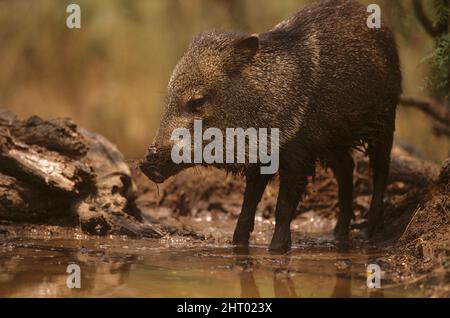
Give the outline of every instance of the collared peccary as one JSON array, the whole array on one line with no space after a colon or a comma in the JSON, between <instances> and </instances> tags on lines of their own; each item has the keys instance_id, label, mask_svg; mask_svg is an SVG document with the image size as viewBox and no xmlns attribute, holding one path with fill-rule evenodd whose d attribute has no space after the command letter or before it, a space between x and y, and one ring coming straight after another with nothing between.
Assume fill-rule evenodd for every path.
<instances>
[{"instance_id":1,"label":"collared peccary","mask_svg":"<svg viewBox=\"0 0 450 318\"><path fill-rule=\"evenodd\" d=\"M373 198L368 215L370 236L383 225L383 196L386 188L395 123L396 106L401 92L401 76L396 45L391 31L383 24L378 28L369 28L367 8L353 1L329 0L315 3L298 12L268 32L256 35L234 32L213 31L202 33L194 38L187 51L176 66L169 83L167 103L157 135L141 168L148 177L156 182L160 182L193 164L174 164L171 160L171 131L181 127L192 129L194 119L202 119L204 128L217 127L224 131L228 127L275 127L280 129L279 175L280 179L279 194L275 213L276 226L269 250L279 252L289 250L291 243L290 224L307 182L307 177L314 174L316 162L324 163L333 170L339 186L339 213L335 234L340 237L347 237L351 220L354 216L352 208L353 175L354 165L351 153L352 149L361 145L366 146L373 171ZM215 164L220 168L245 175L247 184L242 209L233 238L235 245L247 245L254 226L255 211L267 184L273 176L260 174L257 164Z\"/></svg>"}]
</instances>

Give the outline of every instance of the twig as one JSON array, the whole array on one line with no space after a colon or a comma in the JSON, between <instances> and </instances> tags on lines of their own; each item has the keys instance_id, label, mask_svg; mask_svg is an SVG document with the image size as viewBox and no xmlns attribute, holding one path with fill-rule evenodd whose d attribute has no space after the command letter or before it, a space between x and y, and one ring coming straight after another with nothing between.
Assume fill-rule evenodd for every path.
<instances>
[{"instance_id":1,"label":"twig","mask_svg":"<svg viewBox=\"0 0 450 318\"><path fill-rule=\"evenodd\" d=\"M445 126L440 123L434 123L433 128L433 133L438 137L446 136L446 137L450 138L450 127Z\"/></svg>"},{"instance_id":2,"label":"twig","mask_svg":"<svg viewBox=\"0 0 450 318\"><path fill-rule=\"evenodd\" d=\"M448 19L447 21L443 21L434 27L433 24L428 17L424 10L423 5L421 0L413 0L413 7L417 18L425 30L431 37L435 38L447 32L448 32Z\"/></svg>"},{"instance_id":3,"label":"twig","mask_svg":"<svg viewBox=\"0 0 450 318\"><path fill-rule=\"evenodd\" d=\"M407 107L412 107L417 108L429 115L440 123L450 128L450 114L449 107L447 107L437 101L433 100L422 100L415 98L407 96L400 96L400 105Z\"/></svg>"}]
</instances>

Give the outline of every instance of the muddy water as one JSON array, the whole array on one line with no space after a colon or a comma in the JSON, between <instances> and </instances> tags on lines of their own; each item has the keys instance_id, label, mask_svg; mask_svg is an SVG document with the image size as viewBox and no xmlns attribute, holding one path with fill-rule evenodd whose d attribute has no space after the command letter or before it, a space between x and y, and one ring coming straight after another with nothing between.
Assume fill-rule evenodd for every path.
<instances>
[{"instance_id":1,"label":"muddy water","mask_svg":"<svg viewBox=\"0 0 450 318\"><path fill-rule=\"evenodd\" d=\"M0 297L55 297L228 297L417 297L422 295L422 290L416 287L393 284L388 277L383 277L381 290L372 291L366 287L366 266L374 261L383 252L354 247L338 247L328 234L306 233L303 237L295 236L293 252L282 256L270 255L266 250L267 239L255 240L248 251L236 251L222 241L221 237L229 237L232 227L218 226L219 220L205 220L192 220L208 234L205 242L182 237L159 240L133 240L117 237L96 239L82 235L76 230L61 231L36 228L14 231L9 235L0 236ZM67 276L67 266L72 263L79 264L81 271L81 289L69 289L66 284ZM258 222L256 227L257 237L269 237L271 222ZM293 227L302 228L302 223L314 221L309 219L302 221Z\"/></svg>"}]
</instances>

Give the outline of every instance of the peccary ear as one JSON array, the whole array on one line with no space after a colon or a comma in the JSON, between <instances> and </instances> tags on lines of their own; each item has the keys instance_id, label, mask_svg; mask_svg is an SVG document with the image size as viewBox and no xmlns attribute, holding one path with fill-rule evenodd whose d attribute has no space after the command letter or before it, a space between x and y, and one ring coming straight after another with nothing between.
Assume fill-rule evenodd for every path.
<instances>
[{"instance_id":1,"label":"peccary ear","mask_svg":"<svg viewBox=\"0 0 450 318\"><path fill-rule=\"evenodd\" d=\"M257 35L252 35L248 37L245 37L247 38L237 40L234 44L234 46L235 54L239 55L244 58L250 59L256 54L259 49L259 39Z\"/></svg>"},{"instance_id":2,"label":"peccary ear","mask_svg":"<svg viewBox=\"0 0 450 318\"><path fill-rule=\"evenodd\" d=\"M257 35L249 36L237 39L234 43L233 52L232 65L229 65L228 71L232 74L238 73L242 68L246 64L250 62L252 58L256 55L259 49L260 43L259 39Z\"/></svg>"}]
</instances>

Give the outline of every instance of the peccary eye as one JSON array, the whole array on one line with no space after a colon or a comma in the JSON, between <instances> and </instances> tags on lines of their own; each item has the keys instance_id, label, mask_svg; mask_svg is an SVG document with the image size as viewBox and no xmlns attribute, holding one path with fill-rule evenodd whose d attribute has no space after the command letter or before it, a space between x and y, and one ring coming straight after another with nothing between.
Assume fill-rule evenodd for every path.
<instances>
[{"instance_id":1,"label":"peccary eye","mask_svg":"<svg viewBox=\"0 0 450 318\"><path fill-rule=\"evenodd\" d=\"M187 105L186 106L189 111L198 111L198 109L206 103L206 96L198 96L200 97L195 97L188 101Z\"/></svg>"}]
</instances>

